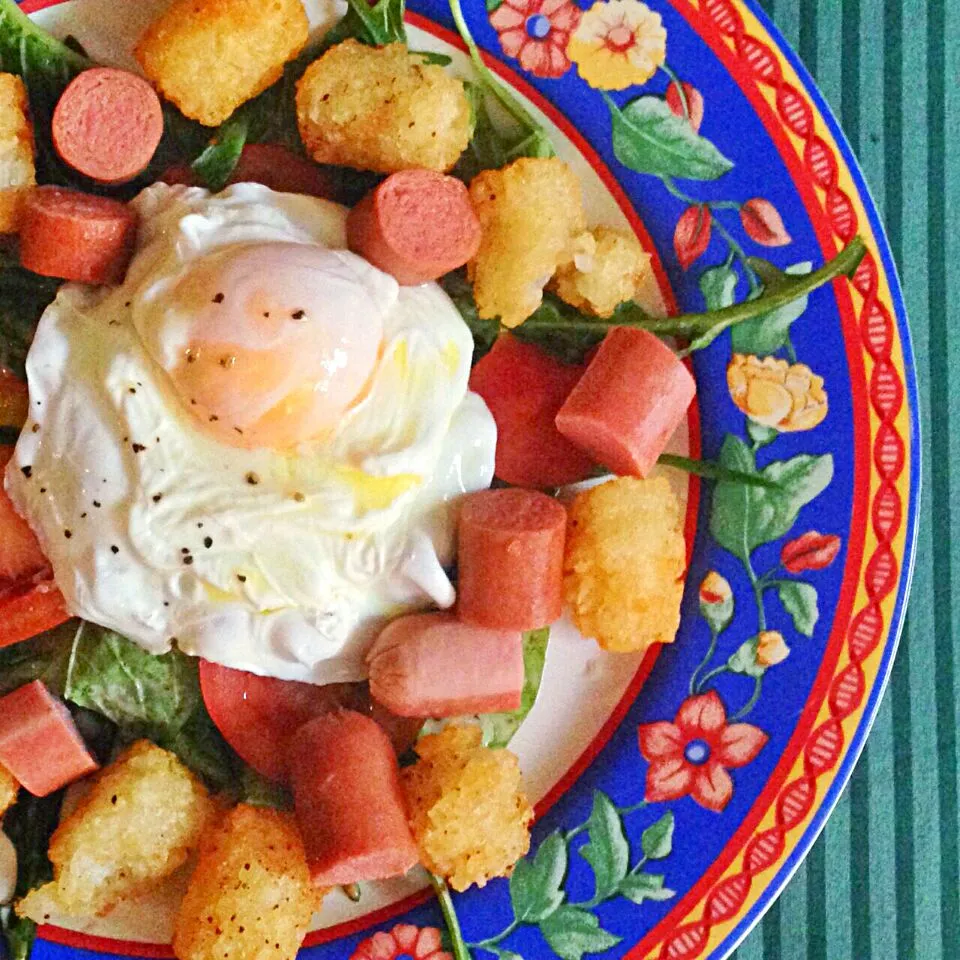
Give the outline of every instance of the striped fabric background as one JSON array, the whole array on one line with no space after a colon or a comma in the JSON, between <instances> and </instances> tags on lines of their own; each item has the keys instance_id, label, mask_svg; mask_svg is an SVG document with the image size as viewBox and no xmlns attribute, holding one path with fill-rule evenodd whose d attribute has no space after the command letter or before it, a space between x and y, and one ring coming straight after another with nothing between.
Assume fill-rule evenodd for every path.
<instances>
[{"instance_id":1,"label":"striped fabric background","mask_svg":"<svg viewBox=\"0 0 960 960\"><path fill-rule=\"evenodd\" d=\"M838 117L860 161L887 230L905 292L917 361L922 411L922 507L915 579L898 659L873 732L851 782L817 844L780 899L735 954L736 960L958 960L960 956L960 891L958 735L960 728L960 0L762 0L762 5L810 69Z\"/></svg>"}]
</instances>

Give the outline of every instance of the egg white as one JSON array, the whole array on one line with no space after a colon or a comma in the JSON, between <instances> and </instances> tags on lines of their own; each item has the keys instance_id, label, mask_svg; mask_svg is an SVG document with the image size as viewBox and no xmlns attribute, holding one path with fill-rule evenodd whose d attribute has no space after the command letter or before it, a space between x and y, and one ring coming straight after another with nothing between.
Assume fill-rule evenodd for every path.
<instances>
[{"instance_id":1,"label":"egg white","mask_svg":"<svg viewBox=\"0 0 960 960\"><path fill-rule=\"evenodd\" d=\"M10 497L37 533L72 613L119 631L157 653L175 643L184 651L256 673L317 683L360 679L366 645L385 617L426 603L452 604L454 592L442 568L452 560L457 499L464 493L489 486L493 473L496 429L484 402L466 390L473 344L469 330L443 291L433 283L406 289L345 249L345 209L328 202L241 183L216 196L195 188L152 186L134 201L142 220L137 252L123 285L106 291L67 283L41 319L27 362L31 413L5 477ZM198 258L235 243L313 243L335 250L353 284L350 303L383 312L384 345L366 395L338 423L331 437L286 451L241 449L221 443L196 427L155 358L173 357L184 347L171 292Z\"/></svg>"}]
</instances>

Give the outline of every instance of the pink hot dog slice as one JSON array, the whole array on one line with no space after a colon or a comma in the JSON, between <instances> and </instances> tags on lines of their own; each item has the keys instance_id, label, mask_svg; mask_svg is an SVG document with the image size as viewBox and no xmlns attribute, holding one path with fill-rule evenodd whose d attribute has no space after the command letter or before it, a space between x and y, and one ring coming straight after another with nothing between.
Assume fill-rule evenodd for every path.
<instances>
[{"instance_id":1,"label":"pink hot dog slice","mask_svg":"<svg viewBox=\"0 0 960 960\"><path fill-rule=\"evenodd\" d=\"M407 822L397 762L390 740L374 720L352 711L340 711L320 716L300 728L291 745L288 766L292 781L296 809L314 885L323 887L382 879L405 873L419 861L418 852Z\"/></svg>"},{"instance_id":2,"label":"pink hot dog slice","mask_svg":"<svg viewBox=\"0 0 960 960\"><path fill-rule=\"evenodd\" d=\"M51 694L43 683L37 680L18 688L0 700L0 762L27 791L38 797L46 796L64 786L96 770L99 766L87 749L67 708Z\"/></svg>"},{"instance_id":3,"label":"pink hot dog slice","mask_svg":"<svg viewBox=\"0 0 960 960\"><path fill-rule=\"evenodd\" d=\"M133 179L147 167L159 144L163 133L163 117L159 98L148 82L139 76L117 68L97 67L81 72L65 89L58 102L52 118L52 138L58 154L69 166L96 181L107 184L119 184Z\"/></svg>"},{"instance_id":4,"label":"pink hot dog slice","mask_svg":"<svg viewBox=\"0 0 960 960\"><path fill-rule=\"evenodd\" d=\"M524 679L522 636L519 632L490 630L463 623L447 612L404 616L392 622L378 637L367 657L371 695L395 714L402 716L438 717L519 709Z\"/></svg>"},{"instance_id":5,"label":"pink hot dog slice","mask_svg":"<svg viewBox=\"0 0 960 960\"><path fill-rule=\"evenodd\" d=\"M93 284L117 283L122 280L132 254L137 228L137 215L132 208L115 200L54 186L42 186L31 191L25 203L20 236L20 262L26 268L38 274Z\"/></svg>"},{"instance_id":6,"label":"pink hot dog slice","mask_svg":"<svg viewBox=\"0 0 960 960\"><path fill-rule=\"evenodd\" d=\"M527 630L543 627L559 617L562 609L562 572L566 527L566 511L558 501L540 492L514 488L484 491L469 495L465 500L460 519L458 555L458 616L465 622L497 630Z\"/></svg>"},{"instance_id":7,"label":"pink hot dog slice","mask_svg":"<svg viewBox=\"0 0 960 960\"><path fill-rule=\"evenodd\" d=\"M617 326L607 335L586 372L558 412L556 422L558 431L616 474L646 477L684 417L697 391L693 377L671 350L657 337L647 331Z\"/></svg>"},{"instance_id":8,"label":"pink hot dog slice","mask_svg":"<svg viewBox=\"0 0 960 960\"><path fill-rule=\"evenodd\" d=\"M348 246L403 285L414 285L434 280L464 264L476 254L480 244L481 228L470 201L468 192L462 181L430 170L414 169L393 173L351 210L347 224Z\"/></svg>"}]
</instances>

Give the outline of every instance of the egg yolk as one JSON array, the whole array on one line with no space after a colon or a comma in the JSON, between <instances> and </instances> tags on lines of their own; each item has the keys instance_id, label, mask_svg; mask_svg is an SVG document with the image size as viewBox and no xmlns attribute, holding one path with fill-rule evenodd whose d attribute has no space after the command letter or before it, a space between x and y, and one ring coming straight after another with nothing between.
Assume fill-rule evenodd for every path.
<instances>
[{"instance_id":1,"label":"egg yolk","mask_svg":"<svg viewBox=\"0 0 960 960\"><path fill-rule=\"evenodd\" d=\"M297 243L275 243L231 247L200 259L176 289L176 313L182 325L176 333L180 347L168 372L185 406L206 432L233 446L281 448L322 437L330 432L341 416L365 394L381 349L384 315L396 296L396 285L351 253Z\"/></svg>"}]
</instances>

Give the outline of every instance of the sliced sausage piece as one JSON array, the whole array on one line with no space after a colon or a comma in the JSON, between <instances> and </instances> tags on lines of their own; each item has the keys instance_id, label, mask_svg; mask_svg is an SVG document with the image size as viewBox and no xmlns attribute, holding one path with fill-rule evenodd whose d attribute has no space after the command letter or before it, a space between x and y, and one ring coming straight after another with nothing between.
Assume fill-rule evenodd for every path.
<instances>
[{"instance_id":1,"label":"sliced sausage piece","mask_svg":"<svg viewBox=\"0 0 960 960\"><path fill-rule=\"evenodd\" d=\"M463 623L447 612L401 616L382 631L367 655L371 696L399 716L444 717L487 712L511 711L519 708L524 679L522 634L517 631L491 630Z\"/></svg>"},{"instance_id":2,"label":"sliced sausage piece","mask_svg":"<svg viewBox=\"0 0 960 960\"><path fill-rule=\"evenodd\" d=\"M470 494L464 501L459 527L458 568L459 576L457 613L462 621L493 629L522 631L542 627L559 618L562 608L562 571L566 526L566 511L559 502L543 493L519 489L499 489Z\"/></svg>"},{"instance_id":3,"label":"sliced sausage piece","mask_svg":"<svg viewBox=\"0 0 960 960\"><path fill-rule=\"evenodd\" d=\"M107 284L121 281L132 254L136 234L137 220L135 212L126 205L114 200L54 186L43 186L32 191L26 202L21 230L20 259L24 267L38 274L93 284Z\"/></svg>"},{"instance_id":4,"label":"sliced sausage piece","mask_svg":"<svg viewBox=\"0 0 960 960\"><path fill-rule=\"evenodd\" d=\"M403 285L414 285L434 280L463 265L475 256L480 245L481 229L464 184L455 178L427 169L410 169L391 174L351 210L347 223L348 246Z\"/></svg>"},{"instance_id":5,"label":"sliced sausage piece","mask_svg":"<svg viewBox=\"0 0 960 960\"><path fill-rule=\"evenodd\" d=\"M67 708L51 694L43 683L37 680L18 688L0 700L0 762L27 791L38 797L46 796L60 788L96 770L99 766L86 747Z\"/></svg>"},{"instance_id":6,"label":"sliced sausage piece","mask_svg":"<svg viewBox=\"0 0 960 960\"><path fill-rule=\"evenodd\" d=\"M150 162L161 140L164 123L159 97L148 82L135 74L111 67L96 67L83 72L71 81L62 94L53 113L51 133L55 149L64 162L82 174L103 184L119 184L129 181L144 171Z\"/></svg>"},{"instance_id":7,"label":"sliced sausage piece","mask_svg":"<svg viewBox=\"0 0 960 960\"><path fill-rule=\"evenodd\" d=\"M406 872L419 861L417 848L407 822L397 761L388 737L373 720L353 711L342 711L317 717L299 730L291 746L289 760L296 811L314 884L323 887L389 878Z\"/></svg>"},{"instance_id":8,"label":"sliced sausage piece","mask_svg":"<svg viewBox=\"0 0 960 960\"><path fill-rule=\"evenodd\" d=\"M332 180L322 167L278 144L258 143L245 145L228 183L250 182L262 184L275 191L307 195L327 199L334 199L336 192ZM199 179L188 164L177 164L167 169L160 178L164 182L172 185L201 186Z\"/></svg>"},{"instance_id":9,"label":"sliced sausage piece","mask_svg":"<svg viewBox=\"0 0 960 960\"><path fill-rule=\"evenodd\" d=\"M620 475L647 476L684 417L696 393L695 379L672 351L658 338L648 331L618 326L608 333L586 372L558 412L556 419L557 428L565 437L588 453L599 463Z\"/></svg>"}]
</instances>

